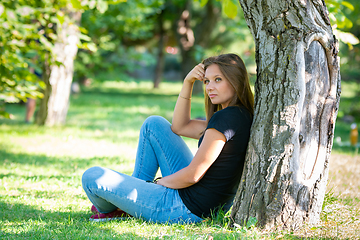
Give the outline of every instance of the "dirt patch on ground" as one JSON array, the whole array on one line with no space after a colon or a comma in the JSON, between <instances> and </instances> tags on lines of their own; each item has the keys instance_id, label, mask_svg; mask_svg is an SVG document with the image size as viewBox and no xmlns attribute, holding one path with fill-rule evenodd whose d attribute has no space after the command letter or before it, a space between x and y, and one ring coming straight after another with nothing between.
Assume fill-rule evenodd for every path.
<instances>
[{"instance_id":1,"label":"dirt patch on ground","mask_svg":"<svg viewBox=\"0 0 360 240\"><path fill-rule=\"evenodd\" d=\"M351 156L352 155L337 154L333 153L330 160L329 177L327 188L327 195L325 198L324 208L321 214L321 220L316 226L305 226L293 233L300 238L309 239L360 239L360 154Z\"/></svg>"},{"instance_id":2,"label":"dirt patch on ground","mask_svg":"<svg viewBox=\"0 0 360 240\"><path fill-rule=\"evenodd\" d=\"M333 191L336 196L355 198L360 199L360 155L358 154L353 156L349 155L337 154L332 154L330 161L329 178L328 182L327 191Z\"/></svg>"}]
</instances>

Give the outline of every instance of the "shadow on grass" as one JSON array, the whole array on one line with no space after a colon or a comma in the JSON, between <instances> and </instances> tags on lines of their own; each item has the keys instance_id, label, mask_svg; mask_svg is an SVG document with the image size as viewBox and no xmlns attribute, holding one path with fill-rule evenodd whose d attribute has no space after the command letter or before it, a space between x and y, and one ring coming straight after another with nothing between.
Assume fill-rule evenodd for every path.
<instances>
[{"instance_id":1,"label":"shadow on grass","mask_svg":"<svg viewBox=\"0 0 360 240\"><path fill-rule=\"evenodd\" d=\"M115 224L93 223L88 221L89 213L70 211L47 211L39 209L29 205L17 203L10 203L0 198L0 222L2 223L0 227L0 238L3 239L105 239L118 238L125 239L142 239L144 238L131 231L127 232L119 233L111 227ZM117 224L121 224L119 221Z\"/></svg>"},{"instance_id":2,"label":"shadow on grass","mask_svg":"<svg viewBox=\"0 0 360 240\"><path fill-rule=\"evenodd\" d=\"M87 220L91 214L87 211L76 211L69 209L65 209L61 211L55 211L43 210L40 204L33 206L14 201L12 197L0 197L0 239L22 239L26 238L33 239L128 239L166 239L211 239L210 236L216 239L241 239L241 237L256 237L254 233L230 231L226 232L221 232L222 226L201 223L187 226L180 224L173 224L173 225L149 223L139 219L132 218L101 223L94 223ZM149 230L145 232L143 229Z\"/></svg>"},{"instance_id":3,"label":"shadow on grass","mask_svg":"<svg viewBox=\"0 0 360 240\"><path fill-rule=\"evenodd\" d=\"M167 225L151 223L141 220L132 218L124 220L118 220L110 222L98 223L89 222L89 213L82 211L51 211L39 209L39 208L21 203L12 203L0 198L0 224L0 238L3 239L241 239L246 238L257 239L256 233L244 232L220 232L214 230L214 226L202 226L202 223L187 227L180 224ZM197 229L192 230L193 226ZM222 227L218 226L221 231ZM150 230L147 232L143 229Z\"/></svg>"}]
</instances>

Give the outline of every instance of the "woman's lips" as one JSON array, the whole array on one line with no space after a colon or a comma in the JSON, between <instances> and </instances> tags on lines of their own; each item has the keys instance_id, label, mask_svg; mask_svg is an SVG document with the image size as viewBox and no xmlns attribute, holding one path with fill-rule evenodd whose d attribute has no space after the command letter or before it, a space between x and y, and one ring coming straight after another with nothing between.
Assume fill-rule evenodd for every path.
<instances>
[{"instance_id":1,"label":"woman's lips","mask_svg":"<svg viewBox=\"0 0 360 240\"><path fill-rule=\"evenodd\" d=\"M209 96L208 94L209 98L213 98L217 96L216 94L209 94Z\"/></svg>"}]
</instances>

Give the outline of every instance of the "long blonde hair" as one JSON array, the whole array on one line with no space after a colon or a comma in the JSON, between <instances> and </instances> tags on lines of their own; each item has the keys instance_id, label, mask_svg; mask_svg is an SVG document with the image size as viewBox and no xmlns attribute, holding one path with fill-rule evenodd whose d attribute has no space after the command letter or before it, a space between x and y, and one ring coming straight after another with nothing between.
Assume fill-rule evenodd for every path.
<instances>
[{"instance_id":1,"label":"long blonde hair","mask_svg":"<svg viewBox=\"0 0 360 240\"><path fill-rule=\"evenodd\" d=\"M210 65L215 64L219 66L219 69L235 90L236 93L233 98L229 104L229 106L244 106L251 114L252 117L254 113L254 97L250 87L249 78L245 65L243 61L238 55L234 54L223 54L217 56L206 58L208 59L203 60L205 71ZM222 108L221 104L212 104L210 99L205 91L205 104L206 118L208 122L213 114L217 111L221 110Z\"/></svg>"}]
</instances>

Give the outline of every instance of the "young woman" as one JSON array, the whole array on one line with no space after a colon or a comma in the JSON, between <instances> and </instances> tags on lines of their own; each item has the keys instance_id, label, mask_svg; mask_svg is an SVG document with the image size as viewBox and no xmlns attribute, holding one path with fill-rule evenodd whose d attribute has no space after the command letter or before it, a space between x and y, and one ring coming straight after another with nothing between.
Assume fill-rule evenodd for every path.
<instances>
[{"instance_id":1,"label":"young woman","mask_svg":"<svg viewBox=\"0 0 360 240\"><path fill-rule=\"evenodd\" d=\"M248 76L245 66L241 58L234 54L225 54L206 59L191 70L185 78L174 111L172 124L163 118L156 116L149 117L141 127L134 172L129 176L103 167L94 167L87 170L84 174L82 179L83 187L88 197L93 204L92 210L95 214L89 220L96 221L103 221L130 215L150 221L162 223L193 223L216 214L218 210L228 211L232 204L242 173L252 120L253 112L253 95L250 88ZM205 85L205 105L207 117L205 121L190 118L192 88L196 80L202 81ZM180 136L199 139L198 150L194 157ZM159 168L163 178L153 180Z\"/></svg>"}]
</instances>

